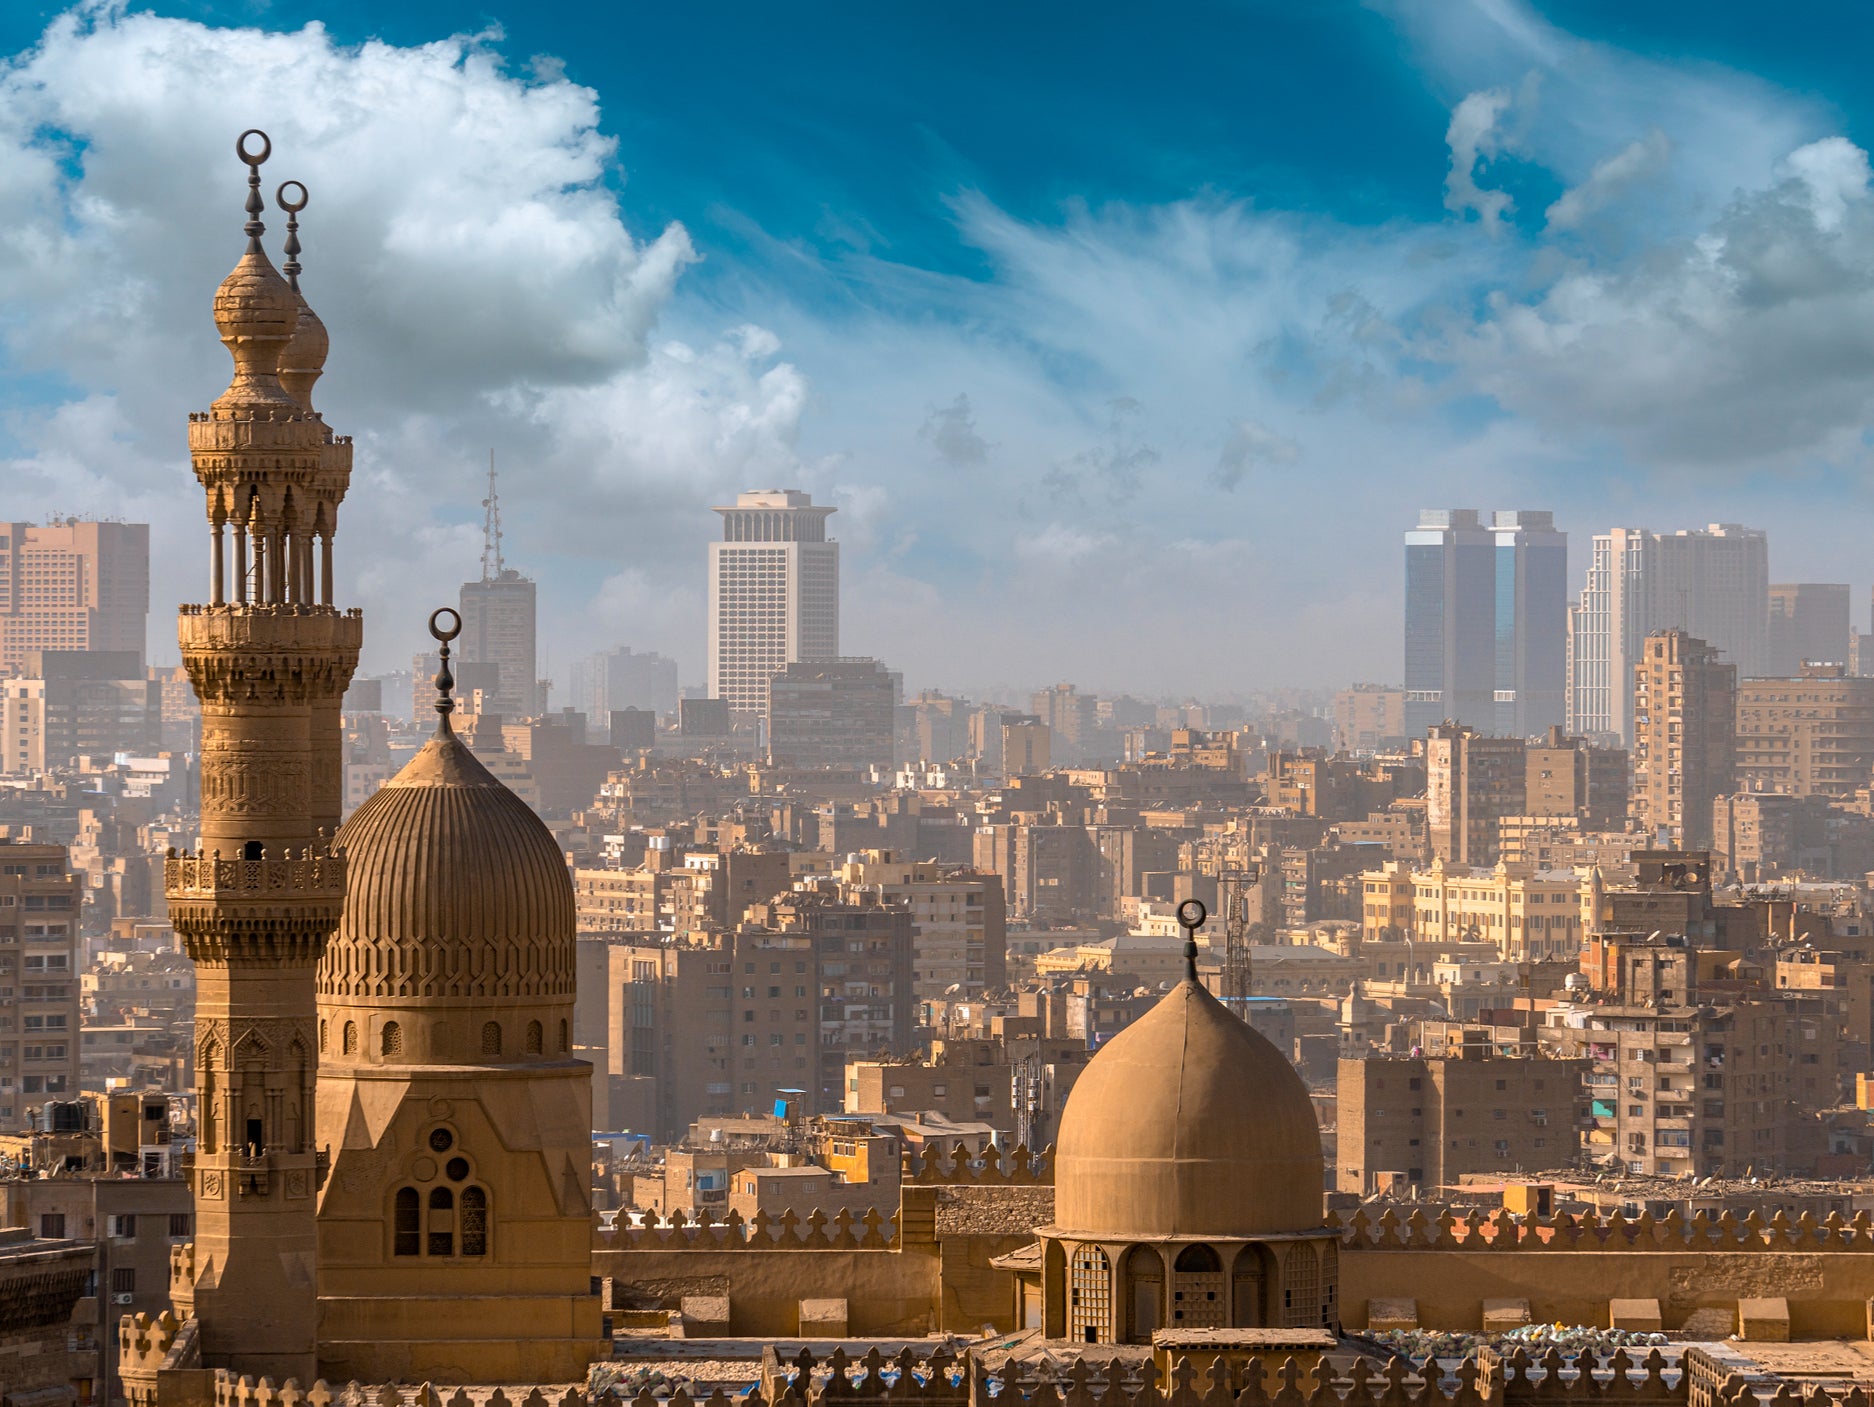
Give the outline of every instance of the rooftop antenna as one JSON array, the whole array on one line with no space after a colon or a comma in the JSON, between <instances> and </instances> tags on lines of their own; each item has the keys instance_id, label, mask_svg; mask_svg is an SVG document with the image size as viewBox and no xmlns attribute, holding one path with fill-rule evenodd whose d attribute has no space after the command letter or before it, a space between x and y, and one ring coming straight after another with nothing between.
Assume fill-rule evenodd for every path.
<instances>
[{"instance_id":1,"label":"rooftop antenna","mask_svg":"<svg viewBox=\"0 0 1874 1407\"><path fill-rule=\"evenodd\" d=\"M482 563L482 579L487 582L497 579L505 568L501 549L502 529L501 531L493 448L489 455L488 484L488 495L482 502L485 512Z\"/></svg>"}]
</instances>

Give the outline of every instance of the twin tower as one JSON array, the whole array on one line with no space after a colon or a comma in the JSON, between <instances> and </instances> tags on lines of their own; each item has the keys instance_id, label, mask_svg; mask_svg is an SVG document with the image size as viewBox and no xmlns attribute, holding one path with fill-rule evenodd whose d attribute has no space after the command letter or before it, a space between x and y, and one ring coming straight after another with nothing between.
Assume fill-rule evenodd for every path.
<instances>
[{"instance_id":1,"label":"twin tower","mask_svg":"<svg viewBox=\"0 0 1874 1407\"><path fill-rule=\"evenodd\" d=\"M333 541L351 473L352 444L329 430L310 401L328 352L327 332L298 290L302 185L287 181L276 196L288 219L284 275L264 252L260 168L271 152L266 135L250 130L236 146L248 169L246 250L214 296L214 320L235 364L231 385L188 429L210 529L210 601L180 608L181 655L202 707L201 849L166 863L170 920L196 967L198 1142L189 1171L195 1203L195 1241L173 1253L171 1294L178 1317L195 1319L201 1367L284 1379L574 1380L601 1348L599 1304L590 1294L589 1066L571 1057L575 922L571 884L551 832L453 736L444 694L436 737L343 828L342 700L360 656L362 615L334 607Z\"/></svg>"}]
</instances>

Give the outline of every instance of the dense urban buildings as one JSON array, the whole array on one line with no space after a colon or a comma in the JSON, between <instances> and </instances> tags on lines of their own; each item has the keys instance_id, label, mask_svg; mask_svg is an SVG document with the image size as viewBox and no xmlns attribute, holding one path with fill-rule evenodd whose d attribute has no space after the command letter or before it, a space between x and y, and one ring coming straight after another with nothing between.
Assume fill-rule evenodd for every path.
<instances>
[{"instance_id":1,"label":"dense urban buildings","mask_svg":"<svg viewBox=\"0 0 1874 1407\"><path fill-rule=\"evenodd\" d=\"M676 661L660 654L639 652L623 646L584 658L573 666L572 689L573 704L593 722L607 719L615 712L634 709L662 717L676 713L679 696L678 667Z\"/></svg>"},{"instance_id":2,"label":"dense urban buildings","mask_svg":"<svg viewBox=\"0 0 1874 1407\"><path fill-rule=\"evenodd\" d=\"M1569 617L1569 732L1587 735L1605 734L1633 744L1631 680L1646 638L1655 631L1679 628L1718 650L1742 678L1763 676L1769 669L1769 596L1767 539L1763 532L1731 524L1714 524L1705 529L1662 534L1621 527L1595 536L1585 586Z\"/></svg>"},{"instance_id":3,"label":"dense urban buildings","mask_svg":"<svg viewBox=\"0 0 1874 1407\"><path fill-rule=\"evenodd\" d=\"M150 585L149 525L65 519L46 524L0 521L0 676L21 673L31 651L121 651L133 654L140 675L144 658Z\"/></svg>"},{"instance_id":4,"label":"dense urban buildings","mask_svg":"<svg viewBox=\"0 0 1874 1407\"><path fill-rule=\"evenodd\" d=\"M837 543L826 537L826 520L836 509L812 504L809 495L791 489L740 493L734 505L715 508L722 519L722 539L709 544L708 637L708 697L727 701L732 713L765 717L771 678L791 663L832 661L839 656L839 559Z\"/></svg>"},{"instance_id":5,"label":"dense urban buildings","mask_svg":"<svg viewBox=\"0 0 1874 1407\"><path fill-rule=\"evenodd\" d=\"M770 677L767 709L769 761L777 765L810 768L890 768L893 762L895 685L891 675L874 659L844 659L790 662Z\"/></svg>"}]
</instances>

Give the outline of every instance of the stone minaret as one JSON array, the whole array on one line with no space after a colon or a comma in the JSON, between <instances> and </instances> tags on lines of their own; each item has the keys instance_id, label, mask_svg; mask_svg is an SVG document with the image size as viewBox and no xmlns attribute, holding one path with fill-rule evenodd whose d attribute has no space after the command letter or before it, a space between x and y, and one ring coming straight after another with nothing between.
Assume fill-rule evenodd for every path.
<instances>
[{"instance_id":1,"label":"stone minaret","mask_svg":"<svg viewBox=\"0 0 1874 1407\"><path fill-rule=\"evenodd\" d=\"M248 132L236 146L249 171L247 250L214 296L214 318L234 361L234 380L209 411L190 416L190 449L210 528L211 601L180 608L180 649L203 711L200 851L170 858L165 877L171 919L197 969L196 1054L199 1136L191 1176L196 1212L195 1241L173 1257L172 1298L200 1323L204 1366L312 1383L316 1331L315 1196L325 1166L312 1137L316 1069L315 972L343 910L345 862L328 847L341 811L341 701L358 659L363 620L332 607L332 536L350 472L350 445L332 436L310 404L310 389L324 362L325 332L297 292L297 218L305 190L290 182L287 282L263 252L259 168L271 150L264 133Z\"/></svg>"}]
</instances>

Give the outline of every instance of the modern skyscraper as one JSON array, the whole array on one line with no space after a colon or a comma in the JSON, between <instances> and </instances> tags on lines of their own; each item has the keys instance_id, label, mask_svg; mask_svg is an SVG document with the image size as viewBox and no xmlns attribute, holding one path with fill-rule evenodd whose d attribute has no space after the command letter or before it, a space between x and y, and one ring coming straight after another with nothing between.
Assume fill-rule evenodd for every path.
<instances>
[{"instance_id":1,"label":"modern skyscraper","mask_svg":"<svg viewBox=\"0 0 1874 1407\"><path fill-rule=\"evenodd\" d=\"M1616 529L1595 536L1584 590L1569 614L1569 731L1578 734L1611 734L1633 743L1631 716L1633 670L1639 662L1642 642L1654 631L1680 629L1709 644L1735 666L1738 678L1763 676L1769 664L1767 542L1764 532L1731 524L1714 524L1703 530L1658 534L1642 529Z\"/></svg>"},{"instance_id":2,"label":"modern skyscraper","mask_svg":"<svg viewBox=\"0 0 1874 1407\"><path fill-rule=\"evenodd\" d=\"M1798 584L1772 584L1769 588L1769 675L1781 679L1799 678L1804 664L1845 663L1848 659L1851 614L1850 587L1845 584L1802 583Z\"/></svg>"},{"instance_id":3,"label":"modern skyscraper","mask_svg":"<svg viewBox=\"0 0 1874 1407\"><path fill-rule=\"evenodd\" d=\"M0 675L19 674L29 650L96 650L135 651L139 672L144 658L149 597L149 525L63 520L44 525L0 521Z\"/></svg>"},{"instance_id":4,"label":"modern skyscraper","mask_svg":"<svg viewBox=\"0 0 1874 1407\"><path fill-rule=\"evenodd\" d=\"M1474 509L1422 510L1418 526L1406 533L1405 679L1407 736L1422 736L1431 725L1448 721L1507 737L1539 734L1562 721L1566 658L1566 535L1555 529L1549 512L1497 511L1487 527Z\"/></svg>"},{"instance_id":5,"label":"modern skyscraper","mask_svg":"<svg viewBox=\"0 0 1874 1407\"><path fill-rule=\"evenodd\" d=\"M727 701L733 713L765 717L771 677L791 663L832 660L838 657L839 588L838 545L826 537L826 518L837 510L812 504L809 495L795 490L766 490L739 494L735 505L714 508L723 518L723 539L709 544L708 696Z\"/></svg>"},{"instance_id":6,"label":"modern skyscraper","mask_svg":"<svg viewBox=\"0 0 1874 1407\"><path fill-rule=\"evenodd\" d=\"M1735 790L1738 670L1713 647L1680 629L1648 633L1632 673L1633 727L1631 819L1644 831L1660 834L1678 849L1704 849L1711 844L1714 800Z\"/></svg>"},{"instance_id":7,"label":"modern skyscraper","mask_svg":"<svg viewBox=\"0 0 1874 1407\"><path fill-rule=\"evenodd\" d=\"M499 670L491 710L515 722L541 712L536 683L536 584L505 564L501 549L501 531L495 473L491 456L487 499L483 500L485 524L481 580L462 584L458 606L462 621L460 652L467 664L494 664Z\"/></svg>"}]
</instances>

